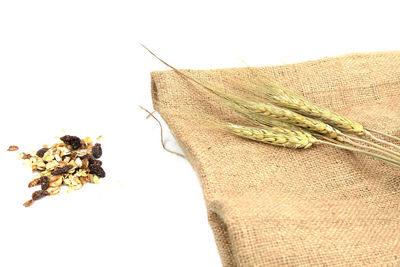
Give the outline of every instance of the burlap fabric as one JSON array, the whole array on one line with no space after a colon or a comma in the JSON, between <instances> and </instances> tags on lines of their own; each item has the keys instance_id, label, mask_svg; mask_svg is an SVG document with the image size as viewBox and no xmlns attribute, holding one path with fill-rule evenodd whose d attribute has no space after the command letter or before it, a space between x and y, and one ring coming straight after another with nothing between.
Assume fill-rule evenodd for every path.
<instances>
[{"instance_id":1,"label":"burlap fabric","mask_svg":"<svg viewBox=\"0 0 400 267\"><path fill-rule=\"evenodd\" d=\"M203 107L217 116L224 116L218 105L214 105L207 95L198 93L191 83L172 71L152 72L152 93L154 106L167 123L199 177L208 211L208 216L224 266L343 266L400 265L400 170L365 156L321 145L307 150L290 150L246 140L221 132L199 123L193 123L175 112L187 112L185 107L192 106ZM369 127L400 136L400 51L365 54L354 54L289 65L259 68L263 72L315 102L337 111ZM249 74L246 68L216 70L190 71L193 76L209 82L236 76L245 76Z\"/></svg>"}]
</instances>

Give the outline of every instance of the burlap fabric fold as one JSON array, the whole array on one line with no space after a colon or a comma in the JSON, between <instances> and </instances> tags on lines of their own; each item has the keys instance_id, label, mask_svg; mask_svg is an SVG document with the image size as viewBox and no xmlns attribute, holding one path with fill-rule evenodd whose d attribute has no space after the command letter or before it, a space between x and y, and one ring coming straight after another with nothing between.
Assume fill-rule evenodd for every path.
<instances>
[{"instance_id":1,"label":"burlap fabric fold","mask_svg":"<svg viewBox=\"0 0 400 267\"><path fill-rule=\"evenodd\" d=\"M209 222L214 233L219 252L224 266L357 266L400 265L400 170L365 156L321 145L305 150L292 150L249 141L211 128L199 122L194 123L184 118L188 107L202 107L217 116L225 116L224 111L205 94L198 93L192 84L173 71L152 72L152 94L154 107L167 123L199 177L208 211ZM354 54L290 65L256 68L318 104L324 105L369 127L400 136L400 51L382 53ZM189 71L192 76L203 80L216 82L231 77L247 77L250 72L247 68Z\"/></svg>"}]
</instances>

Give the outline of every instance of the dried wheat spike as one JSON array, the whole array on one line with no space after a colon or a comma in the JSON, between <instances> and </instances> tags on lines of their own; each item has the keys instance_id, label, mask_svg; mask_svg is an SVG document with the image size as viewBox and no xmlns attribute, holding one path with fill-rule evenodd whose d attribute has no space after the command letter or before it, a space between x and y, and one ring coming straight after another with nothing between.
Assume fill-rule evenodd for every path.
<instances>
[{"instance_id":1,"label":"dried wheat spike","mask_svg":"<svg viewBox=\"0 0 400 267\"><path fill-rule=\"evenodd\" d=\"M287 147L288 148L303 149L311 147L313 143L319 142L318 140L312 136L309 136L300 132L294 131L289 132L291 133L284 133L270 129L264 128L259 128L247 126L243 126L230 123L224 123L222 127L234 134L239 136L245 138L277 146Z\"/></svg>"},{"instance_id":2,"label":"dried wheat spike","mask_svg":"<svg viewBox=\"0 0 400 267\"><path fill-rule=\"evenodd\" d=\"M279 106L293 110L303 115L316 118L344 132L353 133L359 135L370 135L361 124L354 121L324 107L319 106L304 98L287 88L267 78L262 79L258 77L258 81L253 80L243 84L244 87L260 94Z\"/></svg>"},{"instance_id":3,"label":"dried wheat spike","mask_svg":"<svg viewBox=\"0 0 400 267\"><path fill-rule=\"evenodd\" d=\"M325 123L317 119L307 117L292 111L288 109L277 106L270 103L259 102L255 102L242 98L231 96L224 94L224 98L230 102L232 107L236 110L240 112L247 112L248 116L252 116L251 112L260 120L264 119L267 121L271 118L278 120L322 134L330 138L336 139L343 142L340 131Z\"/></svg>"}]
</instances>

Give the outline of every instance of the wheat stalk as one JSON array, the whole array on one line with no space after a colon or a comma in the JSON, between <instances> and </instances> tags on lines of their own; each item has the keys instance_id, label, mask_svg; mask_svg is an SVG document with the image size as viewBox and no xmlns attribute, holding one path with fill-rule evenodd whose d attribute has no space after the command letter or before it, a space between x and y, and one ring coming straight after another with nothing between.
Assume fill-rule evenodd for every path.
<instances>
[{"instance_id":1,"label":"wheat stalk","mask_svg":"<svg viewBox=\"0 0 400 267\"><path fill-rule=\"evenodd\" d=\"M284 121L306 129L320 133L334 139L343 140L339 131L328 124L316 119L307 117L287 109L270 103L256 102L247 99L243 97L239 97L226 93L222 92L222 90L209 86L186 74L182 71L177 69L161 59L146 47L141 45L161 62L189 80L201 86L201 87L223 99L230 105L238 110L243 110L245 109L256 114L264 116L270 116L278 120Z\"/></svg>"}]
</instances>

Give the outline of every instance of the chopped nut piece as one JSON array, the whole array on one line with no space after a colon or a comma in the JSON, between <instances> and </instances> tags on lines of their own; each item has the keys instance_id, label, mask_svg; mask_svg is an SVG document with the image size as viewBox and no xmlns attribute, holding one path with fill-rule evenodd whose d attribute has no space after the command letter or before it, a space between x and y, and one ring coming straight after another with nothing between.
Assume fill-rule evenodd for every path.
<instances>
[{"instance_id":1,"label":"chopped nut piece","mask_svg":"<svg viewBox=\"0 0 400 267\"><path fill-rule=\"evenodd\" d=\"M84 148L88 148L92 146L92 144L93 140L89 137L87 137L83 139L82 142L84 146Z\"/></svg>"},{"instance_id":2,"label":"chopped nut piece","mask_svg":"<svg viewBox=\"0 0 400 267\"><path fill-rule=\"evenodd\" d=\"M27 201L23 204L25 207L29 207L35 202L33 201L35 200L31 199Z\"/></svg>"},{"instance_id":3,"label":"chopped nut piece","mask_svg":"<svg viewBox=\"0 0 400 267\"><path fill-rule=\"evenodd\" d=\"M29 154L25 154L23 151L21 158L22 159L30 159L31 157L31 155Z\"/></svg>"},{"instance_id":4,"label":"chopped nut piece","mask_svg":"<svg viewBox=\"0 0 400 267\"><path fill-rule=\"evenodd\" d=\"M54 155L53 155L48 151L43 155L42 159L43 157L43 160L48 162L53 160L54 159Z\"/></svg>"},{"instance_id":5,"label":"chopped nut piece","mask_svg":"<svg viewBox=\"0 0 400 267\"><path fill-rule=\"evenodd\" d=\"M91 182L97 184L99 183L99 177L95 175L91 175L90 178L91 178Z\"/></svg>"},{"instance_id":6,"label":"chopped nut piece","mask_svg":"<svg viewBox=\"0 0 400 267\"><path fill-rule=\"evenodd\" d=\"M62 176L56 176L52 178L51 179L49 183L50 186L53 187L58 186L62 184L63 178Z\"/></svg>"},{"instance_id":7,"label":"chopped nut piece","mask_svg":"<svg viewBox=\"0 0 400 267\"><path fill-rule=\"evenodd\" d=\"M37 170L40 170L41 171L46 169L46 164L42 161L41 161L37 163L36 166Z\"/></svg>"},{"instance_id":8,"label":"chopped nut piece","mask_svg":"<svg viewBox=\"0 0 400 267\"><path fill-rule=\"evenodd\" d=\"M64 161L60 161L58 162L60 167L65 167L67 164L68 163Z\"/></svg>"},{"instance_id":9,"label":"chopped nut piece","mask_svg":"<svg viewBox=\"0 0 400 267\"><path fill-rule=\"evenodd\" d=\"M41 184L41 178L37 178L33 180L32 180L28 185L29 188L34 187L40 184Z\"/></svg>"},{"instance_id":10,"label":"chopped nut piece","mask_svg":"<svg viewBox=\"0 0 400 267\"><path fill-rule=\"evenodd\" d=\"M80 157L76 158L75 162L78 167L82 167L82 162L80 158L78 158Z\"/></svg>"},{"instance_id":11,"label":"chopped nut piece","mask_svg":"<svg viewBox=\"0 0 400 267\"><path fill-rule=\"evenodd\" d=\"M87 169L89 165L89 161L88 158L84 158L82 161L82 169Z\"/></svg>"},{"instance_id":12,"label":"chopped nut piece","mask_svg":"<svg viewBox=\"0 0 400 267\"><path fill-rule=\"evenodd\" d=\"M48 189L47 190L50 196L51 195L55 195L60 193L61 188L59 186L57 187L51 187Z\"/></svg>"},{"instance_id":13,"label":"chopped nut piece","mask_svg":"<svg viewBox=\"0 0 400 267\"><path fill-rule=\"evenodd\" d=\"M6 150L9 151L15 151L19 149L19 147L15 145L10 145L12 146L8 146L10 147Z\"/></svg>"}]
</instances>

